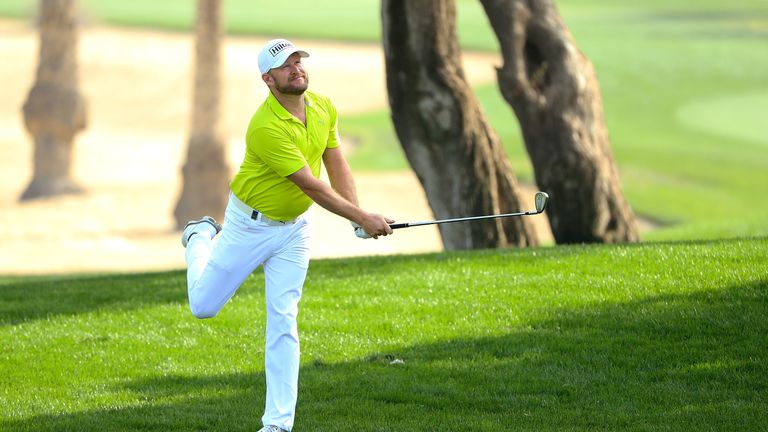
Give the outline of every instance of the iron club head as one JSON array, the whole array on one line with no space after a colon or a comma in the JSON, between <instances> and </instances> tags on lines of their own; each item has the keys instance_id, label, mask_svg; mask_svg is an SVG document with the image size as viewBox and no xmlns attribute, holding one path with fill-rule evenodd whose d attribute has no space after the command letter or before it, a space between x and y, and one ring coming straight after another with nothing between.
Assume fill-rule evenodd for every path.
<instances>
[{"instance_id":1,"label":"iron club head","mask_svg":"<svg viewBox=\"0 0 768 432\"><path fill-rule=\"evenodd\" d=\"M536 192L534 200L535 202L535 207L537 212L540 213L544 211L548 202L549 198L548 194L544 192L538 191L540 192Z\"/></svg>"}]
</instances>

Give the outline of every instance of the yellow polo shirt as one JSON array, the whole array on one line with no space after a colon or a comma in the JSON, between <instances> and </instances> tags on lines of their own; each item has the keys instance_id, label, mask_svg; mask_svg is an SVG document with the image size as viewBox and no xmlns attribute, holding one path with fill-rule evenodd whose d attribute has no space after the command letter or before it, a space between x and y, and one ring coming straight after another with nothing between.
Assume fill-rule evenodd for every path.
<instances>
[{"instance_id":1,"label":"yellow polo shirt","mask_svg":"<svg viewBox=\"0 0 768 432\"><path fill-rule=\"evenodd\" d=\"M245 156L238 172L230 183L231 190L240 200L272 219L279 220L289 220L301 215L310 207L312 201L302 190L286 177L296 172L307 164L316 178L320 177L322 156L326 148L334 148L339 146L337 111L328 98L308 91L304 93L306 112L306 126L286 110L271 93L254 114L247 129Z\"/></svg>"}]
</instances>

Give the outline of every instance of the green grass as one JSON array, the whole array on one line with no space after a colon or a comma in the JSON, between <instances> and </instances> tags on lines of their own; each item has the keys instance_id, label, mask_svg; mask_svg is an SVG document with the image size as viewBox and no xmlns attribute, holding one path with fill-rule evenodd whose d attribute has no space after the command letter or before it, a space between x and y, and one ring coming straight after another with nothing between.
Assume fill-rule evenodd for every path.
<instances>
[{"instance_id":1,"label":"green grass","mask_svg":"<svg viewBox=\"0 0 768 432\"><path fill-rule=\"evenodd\" d=\"M752 0L653 0L629 3L610 0L557 0L557 4L580 49L591 59L598 75L611 142L626 195L636 213L662 226L644 235L645 240L703 239L768 235L768 200L760 199L768 188L768 134L764 133L764 119L768 117L768 89L764 73L768 68L768 2ZM227 0L224 5L227 27L231 33L341 40L380 43L379 1L370 0L321 2L299 0L283 6L258 0ZM343 118L340 126L346 142L356 145L350 163L355 171L388 171L409 169L394 132L387 109ZM93 21L124 25L157 26L174 30L190 30L194 14L194 0L113 2L102 0L83 0L85 15ZM532 182L533 176L514 115L499 94L494 83L477 86L476 93L491 124L497 130L521 181ZM458 31L463 48L487 51L499 49L478 1L458 0ZM0 4L0 15L27 17L34 8L33 0L6 0Z\"/></svg>"},{"instance_id":2,"label":"green grass","mask_svg":"<svg viewBox=\"0 0 768 432\"><path fill-rule=\"evenodd\" d=\"M567 247L326 260L312 262L301 307L302 365L296 431L477 430L575 431L598 430L675 431L767 430L768 426L768 345L768 238L734 240ZM257 430L263 402L263 274L256 272L215 319L201 321L191 317L186 304L183 272L149 274L19 278L0 279L0 429L18 431L188 430L234 431Z\"/></svg>"},{"instance_id":3,"label":"green grass","mask_svg":"<svg viewBox=\"0 0 768 432\"><path fill-rule=\"evenodd\" d=\"M609 0L557 1L578 44L595 65L603 96L606 119L627 196L637 213L663 224L647 240L752 237L717 241L650 242L636 245L580 246L313 261L299 315L303 355L296 431L477 430L566 431L597 430L677 431L768 430L768 346L768 201L761 199L768 187L768 140L763 124L768 115L768 2L741 0L615 2ZM27 431L179 430L234 431L257 430L263 403L263 275L255 273L215 320L198 321L187 310L183 272L148 274L0 278L0 430ZM256 0L228 0L224 3L228 32L379 43L380 31L378 0L298 1L283 5ZM398 170L408 168L385 110L342 119L342 132L357 147L351 160L354 170ZM194 18L194 0L114 2L82 0L87 21L188 31ZM491 83L475 89L487 115L501 137L519 177L528 182L533 177L512 112ZM459 0L459 32L463 47L494 52L496 44L476 0ZM36 1L6 0L0 3L1 16L30 17Z\"/></svg>"}]
</instances>

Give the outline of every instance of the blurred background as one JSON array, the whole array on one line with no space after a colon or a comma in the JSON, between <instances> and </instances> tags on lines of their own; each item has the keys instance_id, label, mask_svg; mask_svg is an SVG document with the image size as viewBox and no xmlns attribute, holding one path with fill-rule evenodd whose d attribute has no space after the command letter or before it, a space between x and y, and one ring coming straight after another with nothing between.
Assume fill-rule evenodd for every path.
<instances>
[{"instance_id":1,"label":"blurred background","mask_svg":"<svg viewBox=\"0 0 768 432\"><path fill-rule=\"evenodd\" d=\"M19 202L33 172L33 142L24 125L22 106L34 84L38 58L37 0L4 0L0 4L0 227L0 274L154 270L184 267L183 254L172 213L180 191L180 176L190 129L196 4L194 0L112 2L105 0L79 1L79 87L87 102L88 126L74 138L73 175L86 193ZM594 64L601 89L607 125L626 197L642 222L642 240L685 240L768 235L768 130L768 0L647 1L630 4L605 0L555 2L579 47ZM356 178L362 206L402 221L432 219L425 197L400 148L389 118L381 43L379 2L374 0L296 1L284 4L252 0L224 0L223 11L227 35L224 42L223 123L230 167L237 170L244 150L243 134L251 115L267 94L258 72L256 56L263 42L274 37L288 37L312 54L307 61L313 90L331 97L339 108L342 140ZM520 182L531 192L536 189L515 116L498 93L494 67L501 64L497 43L478 0L458 0L458 31L464 54L464 67L487 116L501 138ZM414 228L377 241L356 240L347 222L315 206L314 257L325 257L441 251L436 228ZM545 242L551 242L545 218L536 218Z\"/></svg>"}]
</instances>

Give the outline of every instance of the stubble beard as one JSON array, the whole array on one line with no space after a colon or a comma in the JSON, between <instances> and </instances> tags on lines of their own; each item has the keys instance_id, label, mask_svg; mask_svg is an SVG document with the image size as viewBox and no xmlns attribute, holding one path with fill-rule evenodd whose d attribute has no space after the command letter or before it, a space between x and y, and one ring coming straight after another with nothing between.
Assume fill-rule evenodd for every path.
<instances>
[{"instance_id":1,"label":"stubble beard","mask_svg":"<svg viewBox=\"0 0 768 432\"><path fill-rule=\"evenodd\" d=\"M281 93L285 94L298 96L303 94L307 90L308 86L308 76L304 75L304 84L293 84L289 83L284 86L276 83L276 89Z\"/></svg>"}]
</instances>

